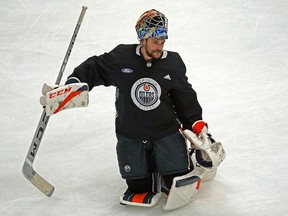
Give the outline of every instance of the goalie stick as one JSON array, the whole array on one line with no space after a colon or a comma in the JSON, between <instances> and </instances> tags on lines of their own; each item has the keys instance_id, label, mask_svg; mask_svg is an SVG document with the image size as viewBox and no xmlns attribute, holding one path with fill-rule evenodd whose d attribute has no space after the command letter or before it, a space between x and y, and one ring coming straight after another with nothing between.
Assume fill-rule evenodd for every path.
<instances>
[{"instance_id":1,"label":"goalie stick","mask_svg":"<svg viewBox=\"0 0 288 216\"><path fill-rule=\"evenodd\" d=\"M44 194L49 197L52 195L55 189L53 185L52 185L42 177L35 171L33 167L33 163L40 145L43 136L47 125L49 120L49 115L48 117L44 108L39 122L31 144L29 150L22 168L22 172L26 179L29 181ZM55 84L59 85L69 58L79 30L86 11L88 7L87 6L83 6L75 28L72 37L62 64L56 80Z\"/></svg>"}]
</instances>

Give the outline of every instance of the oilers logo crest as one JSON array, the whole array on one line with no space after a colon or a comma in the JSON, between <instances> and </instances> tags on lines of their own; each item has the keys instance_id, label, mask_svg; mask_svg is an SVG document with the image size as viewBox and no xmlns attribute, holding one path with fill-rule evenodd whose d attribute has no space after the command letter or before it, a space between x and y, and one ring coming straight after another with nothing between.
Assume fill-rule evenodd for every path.
<instances>
[{"instance_id":1,"label":"oilers logo crest","mask_svg":"<svg viewBox=\"0 0 288 216\"><path fill-rule=\"evenodd\" d=\"M131 97L135 105L142 110L147 111L152 110L158 107L160 104L161 88L159 84L154 80L150 78L141 78L134 83L131 89Z\"/></svg>"}]
</instances>

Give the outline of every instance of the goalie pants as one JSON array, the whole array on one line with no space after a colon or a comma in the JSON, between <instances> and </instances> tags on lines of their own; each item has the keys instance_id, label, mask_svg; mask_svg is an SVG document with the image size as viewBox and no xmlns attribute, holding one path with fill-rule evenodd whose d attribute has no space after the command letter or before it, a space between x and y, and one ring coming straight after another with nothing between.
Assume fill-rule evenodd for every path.
<instances>
[{"instance_id":1,"label":"goalie pants","mask_svg":"<svg viewBox=\"0 0 288 216\"><path fill-rule=\"evenodd\" d=\"M121 135L117 134L117 138L118 140L116 149L119 168L122 178L126 179L126 183L130 189L137 193L140 193L152 191L155 186L156 177L155 173L159 172L163 178L165 184L167 188L170 188L174 177L186 174L193 169L193 167L187 148L185 140L178 130L176 133L160 139L154 140L134 140L124 137Z\"/></svg>"}]
</instances>

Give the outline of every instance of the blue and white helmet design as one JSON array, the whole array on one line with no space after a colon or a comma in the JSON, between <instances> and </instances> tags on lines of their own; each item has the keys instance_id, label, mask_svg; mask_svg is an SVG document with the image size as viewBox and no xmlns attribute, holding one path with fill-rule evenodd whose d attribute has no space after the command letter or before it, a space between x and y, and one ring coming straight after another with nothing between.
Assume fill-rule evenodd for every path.
<instances>
[{"instance_id":1,"label":"blue and white helmet design","mask_svg":"<svg viewBox=\"0 0 288 216\"><path fill-rule=\"evenodd\" d=\"M143 13L138 20L135 27L137 33L138 39L139 40L146 39L150 37L161 38L168 39L168 20L163 13L160 12L154 9L153 9Z\"/></svg>"}]
</instances>

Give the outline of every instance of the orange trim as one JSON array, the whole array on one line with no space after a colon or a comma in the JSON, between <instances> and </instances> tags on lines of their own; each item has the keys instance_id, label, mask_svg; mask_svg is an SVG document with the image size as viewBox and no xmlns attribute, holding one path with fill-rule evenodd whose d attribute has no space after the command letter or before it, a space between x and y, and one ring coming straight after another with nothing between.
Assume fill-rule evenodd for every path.
<instances>
[{"instance_id":1,"label":"orange trim","mask_svg":"<svg viewBox=\"0 0 288 216\"><path fill-rule=\"evenodd\" d=\"M63 101L55 111L54 114L58 113L71 99L83 92L81 91L74 91L76 92L71 92Z\"/></svg>"},{"instance_id":2,"label":"orange trim","mask_svg":"<svg viewBox=\"0 0 288 216\"><path fill-rule=\"evenodd\" d=\"M201 179L200 178L197 182L196 189L199 190L200 188L201 183Z\"/></svg>"},{"instance_id":3,"label":"orange trim","mask_svg":"<svg viewBox=\"0 0 288 216\"><path fill-rule=\"evenodd\" d=\"M143 203L145 197L147 196L148 192L145 193L137 194L136 194L133 196L132 201L133 202L139 203Z\"/></svg>"}]
</instances>

